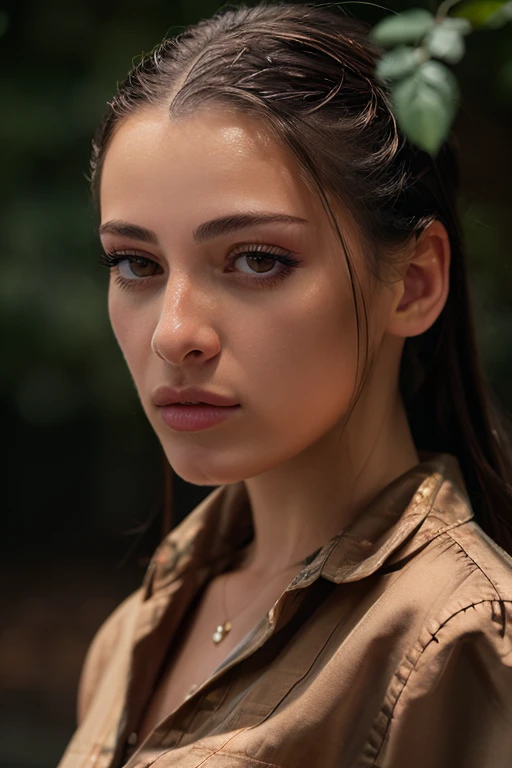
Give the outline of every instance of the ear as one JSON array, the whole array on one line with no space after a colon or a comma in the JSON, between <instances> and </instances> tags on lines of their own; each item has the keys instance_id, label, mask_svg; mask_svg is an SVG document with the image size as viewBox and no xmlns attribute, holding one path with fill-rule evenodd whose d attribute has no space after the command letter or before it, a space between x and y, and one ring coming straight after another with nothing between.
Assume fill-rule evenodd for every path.
<instances>
[{"instance_id":1,"label":"ear","mask_svg":"<svg viewBox=\"0 0 512 768\"><path fill-rule=\"evenodd\" d=\"M449 290L450 246L448 234L443 224L436 219L424 229L417 238L413 254L404 264L401 270L401 279L394 284L395 297L392 304L388 321L387 332L392 335L404 338L419 335L429 328L435 321L444 307Z\"/></svg>"}]
</instances>

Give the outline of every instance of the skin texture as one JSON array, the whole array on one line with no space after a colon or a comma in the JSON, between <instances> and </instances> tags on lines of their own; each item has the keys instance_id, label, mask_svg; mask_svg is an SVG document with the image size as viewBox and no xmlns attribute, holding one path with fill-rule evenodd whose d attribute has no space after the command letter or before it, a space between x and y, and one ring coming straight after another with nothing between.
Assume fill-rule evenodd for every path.
<instances>
[{"instance_id":1,"label":"skin texture","mask_svg":"<svg viewBox=\"0 0 512 768\"><path fill-rule=\"evenodd\" d=\"M256 534L238 578L238 592L254 594L259 576L268 577L309 554L346 526L379 490L419 461L398 391L398 370L404 339L427 330L441 312L448 292L449 244L445 228L437 221L424 230L401 260L391 280L371 281L354 226L340 204L337 210L357 274L369 300L373 364L359 401L347 420L356 379L356 328L352 294L343 253L319 201L303 182L291 154L248 117L215 109L202 110L179 122L169 120L166 108L144 108L119 124L106 155L100 187L101 223L120 220L155 231L158 245L115 234L101 235L106 252L120 251L152 260L149 265L123 263L111 271L109 310L112 326L146 413L175 472L188 482L207 486L246 481ZM151 398L155 388L162 384L200 387L235 398L242 407L219 426L196 432L176 432L166 425ZM198 225L220 216L264 211L298 216L308 223L260 224L196 244L191 234ZM246 254L258 247L280 254L290 252L300 263L276 283L264 285L263 278L283 271L283 265L268 259L258 264ZM132 287L118 285L119 269Z\"/></svg>"}]
</instances>

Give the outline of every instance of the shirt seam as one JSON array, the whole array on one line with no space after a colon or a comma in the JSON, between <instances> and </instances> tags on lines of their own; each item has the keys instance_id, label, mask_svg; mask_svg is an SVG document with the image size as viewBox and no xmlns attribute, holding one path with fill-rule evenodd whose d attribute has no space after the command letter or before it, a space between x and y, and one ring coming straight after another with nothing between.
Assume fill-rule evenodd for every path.
<instances>
[{"instance_id":1,"label":"shirt seam","mask_svg":"<svg viewBox=\"0 0 512 768\"><path fill-rule=\"evenodd\" d=\"M498 601L502 601L502 597L497 584L493 581L489 575L475 559L471 556L463 545L453 536L448 532L447 534L453 542L455 542L460 549L460 550L464 552L466 556L475 566L485 578L495 591L497 596Z\"/></svg>"},{"instance_id":2,"label":"shirt seam","mask_svg":"<svg viewBox=\"0 0 512 768\"><path fill-rule=\"evenodd\" d=\"M209 753L198 763L197 768L202 765L208 760L220 752L223 751L227 744L242 732L246 730L248 726L241 728L229 737L221 746L216 749L212 749L203 745L200 741L191 745L192 749L204 751ZM145 768L150 768L165 755L171 752L176 748L174 746L167 749L165 749L152 760L143 767ZM279 766L275 767L279 768Z\"/></svg>"},{"instance_id":3,"label":"shirt seam","mask_svg":"<svg viewBox=\"0 0 512 768\"><path fill-rule=\"evenodd\" d=\"M402 683L402 686L395 696L391 707L387 716L387 721L381 737L380 744L374 758L372 764L372 768L378 768L377 761L381 755L382 750L387 735L390 730L395 709L407 686L413 672L419 665L425 651L434 642L439 643L439 639L436 636L453 618L473 607L484 604L492 605L492 603L498 602L503 612L505 603L512 605L512 599L505 600L498 597L497 599L487 598L477 601L471 602L456 611L440 624L436 630L422 648L415 662L410 668L406 678L397 671L394 674L386 692L389 691L396 678ZM382 707L377 718L377 719L383 711ZM409 653L404 655L409 658ZM500 633L502 637L504 633Z\"/></svg>"}]
</instances>

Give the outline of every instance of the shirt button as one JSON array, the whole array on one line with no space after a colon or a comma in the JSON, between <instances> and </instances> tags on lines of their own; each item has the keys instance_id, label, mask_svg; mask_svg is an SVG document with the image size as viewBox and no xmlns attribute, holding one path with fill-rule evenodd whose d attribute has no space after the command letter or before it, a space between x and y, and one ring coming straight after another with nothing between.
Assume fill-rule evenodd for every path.
<instances>
[{"instance_id":1,"label":"shirt button","mask_svg":"<svg viewBox=\"0 0 512 768\"><path fill-rule=\"evenodd\" d=\"M138 736L136 732L132 732L129 736L127 740L130 745L132 746L136 744L137 742Z\"/></svg>"}]
</instances>

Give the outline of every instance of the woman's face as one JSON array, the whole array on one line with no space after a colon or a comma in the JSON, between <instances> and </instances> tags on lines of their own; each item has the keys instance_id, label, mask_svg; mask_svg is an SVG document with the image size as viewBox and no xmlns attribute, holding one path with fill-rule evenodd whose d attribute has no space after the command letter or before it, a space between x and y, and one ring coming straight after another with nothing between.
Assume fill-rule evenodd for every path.
<instances>
[{"instance_id":1,"label":"woman's face","mask_svg":"<svg viewBox=\"0 0 512 768\"><path fill-rule=\"evenodd\" d=\"M253 477L295 458L327 434L341 427L355 386L357 339L351 286L341 247L320 204L301 179L288 150L274 142L258 123L239 114L205 109L177 123L170 120L165 110L154 107L137 112L119 125L107 152L101 178L101 235L104 251L122 260L110 272L109 311L113 329L132 376L143 407L174 470L187 481L201 485L219 485ZM158 389L166 385L179 388L198 387L229 398L240 406L225 412L227 418L209 427L183 431L163 420L166 410L156 403ZM370 304L374 328L381 328L390 300L389 291L378 289ZM348 223L344 229L360 279L365 281L362 255Z\"/></svg>"}]
</instances>

